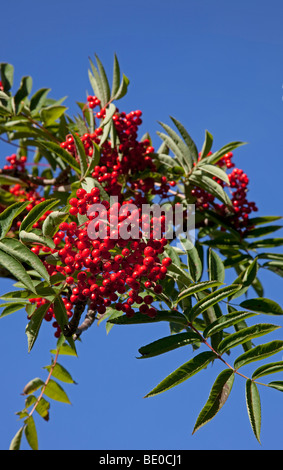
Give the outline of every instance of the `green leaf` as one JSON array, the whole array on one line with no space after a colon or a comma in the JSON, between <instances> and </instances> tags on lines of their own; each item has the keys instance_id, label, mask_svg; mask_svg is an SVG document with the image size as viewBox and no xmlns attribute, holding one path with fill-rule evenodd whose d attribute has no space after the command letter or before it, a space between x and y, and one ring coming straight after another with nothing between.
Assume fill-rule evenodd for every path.
<instances>
[{"instance_id":1,"label":"green leaf","mask_svg":"<svg viewBox=\"0 0 283 470\"><path fill-rule=\"evenodd\" d=\"M38 441L36 428L33 416L29 416L25 421L25 425L24 430L26 439L32 450L38 450Z\"/></svg>"},{"instance_id":2,"label":"green leaf","mask_svg":"<svg viewBox=\"0 0 283 470\"><path fill-rule=\"evenodd\" d=\"M195 282L199 280L201 276L202 272L202 264L198 251L192 242L191 242L187 239L180 239L180 241L186 251L188 264L189 271L192 278Z\"/></svg>"},{"instance_id":3,"label":"green leaf","mask_svg":"<svg viewBox=\"0 0 283 470\"><path fill-rule=\"evenodd\" d=\"M212 323L204 330L203 335L206 338L214 334L238 323L244 320L253 316L258 315L258 314L254 312L239 311L235 311L230 313L229 313L218 318Z\"/></svg>"},{"instance_id":4,"label":"green leaf","mask_svg":"<svg viewBox=\"0 0 283 470\"><path fill-rule=\"evenodd\" d=\"M275 261L269 261L271 262L264 263L263 267L267 268L270 271L282 277L283 277L283 262Z\"/></svg>"},{"instance_id":5,"label":"green leaf","mask_svg":"<svg viewBox=\"0 0 283 470\"><path fill-rule=\"evenodd\" d=\"M173 262L167 269L168 270L167 275L169 277L171 276L172 278L177 279L177 281L181 283L186 287L187 287L189 283L189 286L193 280L189 274L188 272L178 265Z\"/></svg>"},{"instance_id":6,"label":"green leaf","mask_svg":"<svg viewBox=\"0 0 283 470\"><path fill-rule=\"evenodd\" d=\"M61 329L62 332L64 328L64 327L68 322L68 317L67 315L65 306L61 298L62 297L56 297L55 301L54 302L54 313L56 320L58 323ZM69 342L71 347L74 347L74 343L72 338L68 338L68 342Z\"/></svg>"},{"instance_id":7,"label":"green leaf","mask_svg":"<svg viewBox=\"0 0 283 470\"><path fill-rule=\"evenodd\" d=\"M114 100L118 100L122 98L126 95L130 81L127 76L123 74L121 82L118 90L112 98Z\"/></svg>"},{"instance_id":8,"label":"green leaf","mask_svg":"<svg viewBox=\"0 0 283 470\"><path fill-rule=\"evenodd\" d=\"M205 134L205 140L201 151L200 160L201 160L207 156L210 151L212 147L213 141L213 137L206 129Z\"/></svg>"},{"instance_id":9,"label":"green leaf","mask_svg":"<svg viewBox=\"0 0 283 470\"><path fill-rule=\"evenodd\" d=\"M84 178L90 175L93 171L96 165L98 165L100 161L100 147L94 142L92 142L94 154L93 155L90 163L86 172L84 176Z\"/></svg>"},{"instance_id":10,"label":"green leaf","mask_svg":"<svg viewBox=\"0 0 283 470\"><path fill-rule=\"evenodd\" d=\"M223 181L229 186L230 186L230 181L226 172L220 168L214 165L209 165L201 162L197 167L203 171L222 180Z\"/></svg>"},{"instance_id":11,"label":"green leaf","mask_svg":"<svg viewBox=\"0 0 283 470\"><path fill-rule=\"evenodd\" d=\"M156 154L157 156L158 162L162 163L160 164L167 166L165 167L173 168L176 166L176 162L174 158L168 155L160 153L161 154Z\"/></svg>"},{"instance_id":12,"label":"green leaf","mask_svg":"<svg viewBox=\"0 0 283 470\"><path fill-rule=\"evenodd\" d=\"M18 290L14 291L8 292L7 293L2 295L0 298L2 300L7 300L10 302L21 302L21 301L25 302L29 302L28 298L32 298L32 294L31 296L30 293L25 290Z\"/></svg>"},{"instance_id":13,"label":"green leaf","mask_svg":"<svg viewBox=\"0 0 283 470\"><path fill-rule=\"evenodd\" d=\"M48 211L60 202L59 200L55 199L48 199L42 202L41 202L33 207L26 217L23 220L21 224L20 229L22 231L28 232L32 229L34 224Z\"/></svg>"},{"instance_id":14,"label":"green leaf","mask_svg":"<svg viewBox=\"0 0 283 470\"><path fill-rule=\"evenodd\" d=\"M103 120L100 125L100 127L103 127L107 124L112 121L112 118L116 111L116 106L112 103L110 103L106 110L105 116Z\"/></svg>"},{"instance_id":15,"label":"green leaf","mask_svg":"<svg viewBox=\"0 0 283 470\"><path fill-rule=\"evenodd\" d=\"M175 155L176 163L183 168L186 173L188 170L186 163L184 161L183 154L180 148L172 138L166 134L159 132L157 132L157 134L174 154Z\"/></svg>"},{"instance_id":16,"label":"green leaf","mask_svg":"<svg viewBox=\"0 0 283 470\"><path fill-rule=\"evenodd\" d=\"M120 78L121 80L120 73L120 68L118 60L116 54L114 54L113 74L112 84L111 97L112 99L118 91L120 83Z\"/></svg>"},{"instance_id":17,"label":"green leaf","mask_svg":"<svg viewBox=\"0 0 283 470\"><path fill-rule=\"evenodd\" d=\"M247 269L240 274L238 278L233 282L236 284L242 284L242 288L230 296L229 295L229 300L234 299L244 294L253 283L256 279L257 274L258 270L258 266L257 259L254 259L249 265Z\"/></svg>"},{"instance_id":18,"label":"green leaf","mask_svg":"<svg viewBox=\"0 0 283 470\"><path fill-rule=\"evenodd\" d=\"M41 325L42 322L46 313L50 306L50 302L47 302L37 308L30 319L28 325L27 323L26 331L28 342L28 352L30 352L33 347L38 335Z\"/></svg>"},{"instance_id":19,"label":"green leaf","mask_svg":"<svg viewBox=\"0 0 283 470\"><path fill-rule=\"evenodd\" d=\"M103 133L101 137L100 136L100 141L99 145L102 146L107 140L109 136L110 131L113 126L113 121L108 121L103 128Z\"/></svg>"},{"instance_id":20,"label":"green leaf","mask_svg":"<svg viewBox=\"0 0 283 470\"><path fill-rule=\"evenodd\" d=\"M37 255L36 255L31 251L17 239L7 238L3 238L0 243L0 249L4 251L12 256L16 258L20 261L26 263L30 266L44 278L47 282L51 281L49 275L44 265Z\"/></svg>"},{"instance_id":21,"label":"green leaf","mask_svg":"<svg viewBox=\"0 0 283 470\"><path fill-rule=\"evenodd\" d=\"M211 281L215 280L220 282L218 283L223 283L225 279L225 268L223 263L219 255L214 251L210 248L209 247L208 254L208 272L210 281Z\"/></svg>"},{"instance_id":22,"label":"green leaf","mask_svg":"<svg viewBox=\"0 0 283 470\"><path fill-rule=\"evenodd\" d=\"M224 369L218 376L213 385L211 390L207 401L200 413L195 424L193 432L194 433L201 427L213 419L220 410L227 400L231 391L234 381L234 374L233 370L229 369Z\"/></svg>"},{"instance_id":23,"label":"green leaf","mask_svg":"<svg viewBox=\"0 0 283 470\"><path fill-rule=\"evenodd\" d=\"M173 350L180 347L185 346L189 344L196 343L200 342L200 336L196 333L189 331L190 332L181 333L168 336L160 339L140 348L139 352L142 356L138 358L148 358L156 356Z\"/></svg>"},{"instance_id":24,"label":"green leaf","mask_svg":"<svg viewBox=\"0 0 283 470\"><path fill-rule=\"evenodd\" d=\"M44 383L39 377L32 379L31 381L27 383L23 390L22 394L24 395L28 395L32 394L44 385Z\"/></svg>"},{"instance_id":25,"label":"green leaf","mask_svg":"<svg viewBox=\"0 0 283 470\"><path fill-rule=\"evenodd\" d=\"M215 304L216 304L231 294L231 293L236 291L241 286L237 285L230 285L217 290L207 296L196 303L193 307L189 315L190 321L192 322L198 315L202 313L210 307Z\"/></svg>"},{"instance_id":26,"label":"green leaf","mask_svg":"<svg viewBox=\"0 0 283 470\"><path fill-rule=\"evenodd\" d=\"M20 87L16 93L14 97L16 108L18 113L21 102L23 101L27 98L31 91L32 87L32 79L30 76L26 76L21 79Z\"/></svg>"},{"instance_id":27,"label":"green leaf","mask_svg":"<svg viewBox=\"0 0 283 470\"><path fill-rule=\"evenodd\" d=\"M232 142L227 144L218 151L207 157L206 156L205 162L208 164L214 164L218 162L226 153L230 152L238 147L247 144L244 142Z\"/></svg>"},{"instance_id":28,"label":"green leaf","mask_svg":"<svg viewBox=\"0 0 283 470\"><path fill-rule=\"evenodd\" d=\"M246 309L256 311L254 312L262 313L270 315L282 315L283 311L279 304L272 300L266 298L258 297L259 298L244 300L240 305L241 307Z\"/></svg>"},{"instance_id":29,"label":"green leaf","mask_svg":"<svg viewBox=\"0 0 283 470\"><path fill-rule=\"evenodd\" d=\"M255 436L260 444L261 417L261 406L259 393L256 385L251 379L247 379L246 384L246 402L250 423Z\"/></svg>"},{"instance_id":30,"label":"green leaf","mask_svg":"<svg viewBox=\"0 0 283 470\"><path fill-rule=\"evenodd\" d=\"M77 356L77 354L75 350L67 344L66 343L62 343L64 344L60 345L59 351L59 355ZM50 351L52 354L56 354L58 350L54 349Z\"/></svg>"},{"instance_id":31,"label":"green leaf","mask_svg":"<svg viewBox=\"0 0 283 470\"><path fill-rule=\"evenodd\" d=\"M193 161L193 162L197 162L198 158L198 151L196 146L194 142L189 134L182 124L176 119L171 116L170 117L171 119L177 128L185 142L190 152L191 159L189 156L188 158L188 162Z\"/></svg>"},{"instance_id":32,"label":"green leaf","mask_svg":"<svg viewBox=\"0 0 283 470\"><path fill-rule=\"evenodd\" d=\"M220 286L222 283L218 281L205 281L194 284L180 292L178 296L178 303L188 296L190 296L198 292L211 288Z\"/></svg>"},{"instance_id":33,"label":"green leaf","mask_svg":"<svg viewBox=\"0 0 283 470\"><path fill-rule=\"evenodd\" d=\"M28 304L24 303L15 303L13 302L9 304L1 304L0 307L1 308L5 306L4 310L1 313L0 318L2 318L15 312L16 311L20 310L26 306Z\"/></svg>"},{"instance_id":34,"label":"green leaf","mask_svg":"<svg viewBox=\"0 0 283 470\"><path fill-rule=\"evenodd\" d=\"M168 390L173 387L181 383L194 375L198 372L206 367L211 361L217 357L212 351L206 351L199 354L192 359L181 366L173 372L155 387L152 391L148 393L145 397L150 397L158 394Z\"/></svg>"},{"instance_id":35,"label":"green leaf","mask_svg":"<svg viewBox=\"0 0 283 470\"><path fill-rule=\"evenodd\" d=\"M259 217L253 217L249 218L248 223L248 227L253 226L260 225L268 223L282 219L282 217L280 216L261 216Z\"/></svg>"},{"instance_id":36,"label":"green leaf","mask_svg":"<svg viewBox=\"0 0 283 470\"><path fill-rule=\"evenodd\" d=\"M100 100L102 108L106 103L104 100L104 95L101 78L98 72L91 59L90 60L89 58L92 71L88 70L88 74L90 83L92 87L94 93L96 97Z\"/></svg>"},{"instance_id":37,"label":"green leaf","mask_svg":"<svg viewBox=\"0 0 283 470\"><path fill-rule=\"evenodd\" d=\"M250 249L269 248L278 247L283 245L283 238L272 238L268 239L265 239L256 241L248 244L248 248Z\"/></svg>"},{"instance_id":38,"label":"green leaf","mask_svg":"<svg viewBox=\"0 0 283 470\"><path fill-rule=\"evenodd\" d=\"M0 71L1 79L4 90L6 93L12 88L14 75L14 69L13 65L6 63L1 63L0 66Z\"/></svg>"},{"instance_id":39,"label":"green leaf","mask_svg":"<svg viewBox=\"0 0 283 470\"><path fill-rule=\"evenodd\" d=\"M44 394L53 400L69 404L71 404L71 403L66 393L61 386L55 381L51 379L48 383L46 387L45 386Z\"/></svg>"},{"instance_id":40,"label":"green leaf","mask_svg":"<svg viewBox=\"0 0 283 470\"><path fill-rule=\"evenodd\" d=\"M67 109L65 106L55 105L51 105L51 106L43 108L40 113L40 116L45 126L49 126L53 124L64 114Z\"/></svg>"},{"instance_id":41,"label":"green leaf","mask_svg":"<svg viewBox=\"0 0 283 470\"><path fill-rule=\"evenodd\" d=\"M42 107L45 102L47 96L51 89L43 88L39 90L31 97L30 102L30 110L35 113Z\"/></svg>"},{"instance_id":42,"label":"green leaf","mask_svg":"<svg viewBox=\"0 0 283 470\"><path fill-rule=\"evenodd\" d=\"M21 441L23 432L24 430L24 426L22 426L17 432L13 438L10 444L9 449L10 450L12 451L16 450L20 450Z\"/></svg>"},{"instance_id":43,"label":"green leaf","mask_svg":"<svg viewBox=\"0 0 283 470\"><path fill-rule=\"evenodd\" d=\"M31 201L26 201L28 202L18 202L11 205L0 214L0 238L4 238L9 231L12 225L13 221L27 206L30 202Z\"/></svg>"},{"instance_id":44,"label":"green leaf","mask_svg":"<svg viewBox=\"0 0 283 470\"><path fill-rule=\"evenodd\" d=\"M256 346L249 350L244 353L237 358L234 363L234 369L238 369L243 366L255 361L265 359L270 356L275 354L283 350L283 341L275 340L268 343Z\"/></svg>"},{"instance_id":45,"label":"green leaf","mask_svg":"<svg viewBox=\"0 0 283 470\"><path fill-rule=\"evenodd\" d=\"M283 370L283 361L277 361L279 362L268 363L270 364L265 364L257 369L256 369L252 375L253 380L255 380L259 378L273 373L282 372Z\"/></svg>"},{"instance_id":46,"label":"green leaf","mask_svg":"<svg viewBox=\"0 0 283 470\"><path fill-rule=\"evenodd\" d=\"M55 244L51 238L39 235L37 233L31 232L27 232L23 230L21 230L19 234L19 236L22 242L26 243L30 243L42 245L47 246L53 249L55 248Z\"/></svg>"},{"instance_id":47,"label":"green leaf","mask_svg":"<svg viewBox=\"0 0 283 470\"><path fill-rule=\"evenodd\" d=\"M267 324L256 324L231 334L222 340L218 347L218 351L221 355L231 349L254 338L256 338L269 333L281 327L277 325Z\"/></svg>"},{"instance_id":48,"label":"green leaf","mask_svg":"<svg viewBox=\"0 0 283 470\"><path fill-rule=\"evenodd\" d=\"M170 137L175 144L174 148L176 149L176 145L179 149L179 153L178 153L181 163L182 161L182 166L186 171L190 171L193 165L193 159L192 157L190 148L186 145L182 138L172 129L167 125L161 122L159 122L159 123L164 129ZM175 124L175 121L178 122L172 118L171 118Z\"/></svg>"},{"instance_id":49,"label":"green leaf","mask_svg":"<svg viewBox=\"0 0 283 470\"><path fill-rule=\"evenodd\" d=\"M232 208L232 204L230 198L221 186L216 181L209 177L205 175L197 169L192 172L189 178L190 183L194 184L199 187L203 189L217 198L222 202L228 207Z\"/></svg>"},{"instance_id":50,"label":"green leaf","mask_svg":"<svg viewBox=\"0 0 283 470\"><path fill-rule=\"evenodd\" d=\"M110 98L110 89L108 79L104 68L102 63L96 54L95 55L96 60L98 68L98 69L101 79L101 84L103 92L104 100L104 105L109 102Z\"/></svg>"},{"instance_id":51,"label":"green leaf","mask_svg":"<svg viewBox=\"0 0 283 470\"><path fill-rule=\"evenodd\" d=\"M134 316L129 318L125 315L116 318L112 318L108 320L111 323L121 325L128 325L148 323L153 323L163 321L174 322L179 324L186 325L187 321L184 315L179 312L171 310L173 311L159 311L155 318L151 318L145 315L136 312Z\"/></svg>"},{"instance_id":52,"label":"green leaf","mask_svg":"<svg viewBox=\"0 0 283 470\"><path fill-rule=\"evenodd\" d=\"M50 403L42 397L41 397L38 403L37 404L35 411L46 421L50 420L49 419L49 415Z\"/></svg>"},{"instance_id":53,"label":"green leaf","mask_svg":"<svg viewBox=\"0 0 283 470\"><path fill-rule=\"evenodd\" d=\"M18 260L6 253L1 250L0 251L0 266L1 266L8 271L17 279L22 282L26 288L36 294L36 292L31 278L22 265Z\"/></svg>"},{"instance_id":54,"label":"green leaf","mask_svg":"<svg viewBox=\"0 0 283 470\"><path fill-rule=\"evenodd\" d=\"M54 211L47 216L47 217L44 221L42 227L43 236L48 237L53 237L58 230L59 225L67 219L69 215L68 212Z\"/></svg>"},{"instance_id":55,"label":"green leaf","mask_svg":"<svg viewBox=\"0 0 283 470\"><path fill-rule=\"evenodd\" d=\"M58 362L54 365L50 365L43 367L46 369L50 372L51 368L53 369L52 374L52 375L54 378L66 383L70 383L74 384L76 383L73 379L69 372L61 365Z\"/></svg>"},{"instance_id":56,"label":"green leaf","mask_svg":"<svg viewBox=\"0 0 283 470\"><path fill-rule=\"evenodd\" d=\"M80 167L79 165L73 156L66 150L61 147L57 144L53 142L44 141L37 141L38 146L41 147L45 148L50 151L54 153L59 157L72 168L79 174L80 174Z\"/></svg>"},{"instance_id":57,"label":"green leaf","mask_svg":"<svg viewBox=\"0 0 283 470\"><path fill-rule=\"evenodd\" d=\"M282 226L276 225L269 225L271 226L264 227L260 227L253 229L249 229L248 233L247 234L247 238L255 238L260 237L271 234L272 233L282 228Z\"/></svg>"},{"instance_id":58,"label":"green leaf","mask_svg":"<svg viewBox=\"0 0 283 470\"><path fill-rule=\"evenodd\" d=\"M87 171L88 166L87 163L87 159L84 146L82 141L81 140L76 134L74 131L72 134L74 140L78 158L79 158L80 164L81 175L84 175Z\"/></svg>"},{"instance_id":59,"label":"green leaf","mask_svg":"<svg viewBox=\"0 0 283 470\"><path fill-rule=\"evenodd\" d=\"M276 389L280 391L283 391L283 381L273 381L268 384L269 387Z\"/></svg>"},{"instance_id":60,"label":"green leaf","mask_svg":"<svg viewBox=\"0 0 283 470\"><path fill-rule=\"evenodd\" d=\"M65 305L61 298L62 297L56 297L55 301L54 302L54 313L56 320L58 323L62 331L63 331L64 326L68 323L68 318Z\"/></svg>"}]
</instances>

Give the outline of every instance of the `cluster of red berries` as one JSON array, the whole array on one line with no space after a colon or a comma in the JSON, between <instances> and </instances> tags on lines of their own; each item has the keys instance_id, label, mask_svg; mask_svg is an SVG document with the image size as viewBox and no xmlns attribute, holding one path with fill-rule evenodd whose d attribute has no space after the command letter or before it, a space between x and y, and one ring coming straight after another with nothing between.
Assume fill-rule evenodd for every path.
<instances>
[{"instance_id":1,"label":"cluster of red berries","mask_svg":"<svg viewBox=\"0 0 283 470\"><path fill-rule=\"evenodd\" d=\"M17 183L18 184L7 186L3 184L2 188L10 193L17 200L20 202L30 201L26 208L24 212L21 214L21 218L18 217L14 222L15 228L20 226L22 219L28 212L32 210L34 206L44 201L45 199L38 191L38 189L36 185L32 183L29 183L28 187L23 187ZM7 170L14 171L14 175L17 176L18 172L25 173L26 171L27 156L22 156L18 157L15 153L10 156L6 157L7 164L4 165L3 170ZM48 210L33 226L33 229L40 228L43 222L50 213ZM6 208L1 206L0 211L1 212Z\"/></svg>"},{"instance_id":2,"label":"cluster of red berries","mask_svg":"<svg viewBox=\"0 0 283 470\"><path fill-rule=\"evenodd\" d=\"M53 239L61 262L56 268L66 276L66 282L71 288L70 301L74 304L79 301L90 299L91 303L90 307L101 315L105 313L107 307L114 303L116 309L121 310L131 317L135 312L131 305L138 304L140 312L153 317L157 313L155 309L149 306L153 301L153 297L149 295L143 298L140 294L145 288L152 288L153 292L162 293L162 287L158 282L165 278L171 259L167 257L160 261L159 257L164 251L164 247L167 243L166 238L153 239L154 236L146 242L141 238L137 239L123 239L119 231L125 217L122 213L115 222L116 229L112 229L107 225L106 237L93 239L89 237L89 227L96 214L88 213L93 204L100 202L104 206L107 220L112 220L115 207L109 205L108 201L100 201L99 189L95 187L88 193L82 188L77 191L76 198L71 198L70 202L73 215L80 214L88 214L88 222L81 227L75 222L64 222L60 225L60 229ZM130 297L126 300L122 300L126 294ZM121 205L117 203L120 210Z\"/></svg>"},{"instance_id":3,"label":"cluster of red berries","mask_svg":"<svg viewBox=\"0 0 283 470\"><path fill-rule=\"evenodd\" d=\"M5 170L17 170L21 172L24 172L25 170L25 166L27 161L27 157L25 156L17 157L17 155L15 154L10 155L12 156L8 156L7 155L6 160L8 163L9 164L5 164L3 168Z\"/></svg>"},{"instance_id":4,"label":"cluster of red berries","mask_svg":"<svg viewBox=\"0 0 283 470\"><path fill-rule=\"evenodd\" d=\"M89 96L87 97L88 107L91 109L95 108L95 107L100 105L100 100L95 96Z\"/></svg>"},{"instance_id":5,"label":"cluster of red berries","mask_svg":"<svg viewBox=\"0 0 283 470\"><path fill-rule=\"evenodd\" d=\"M106 140L101 146L101 156L99 165L95 166L92 173L92 177L102 184L109 195L120 196L120 203L123 199L122 193L123 181L126 175L127 180L135 194L136 203L140 200L140 204L147 201L140 196L149 193L163 197L167 197L169 188L176 185L175 181L168 181L165 176L161 177L161 181L157 187L157 182L153 177L137 178L137 174L145 171L152 172L156 171L156 167L154 163L154 147L152 147L149 140L138 141L138 129L142 122L141 117L143 113L139 110L133 111L127 114L117 109L112 118L118 138L120 143L118 149L112 145L111 140ZM93 154L93 142L100 144L103 129L98 126L92 134L84 134L81 138L86 153L90 158ZM69 135L64 142L61 143L61 147L67 149L77 160L76 149L73 136ZM96 118L102 119L106 111L102 108L99 113L94 114ZM96 102L94 96L88 96L88 103Z\"/></svg>"},{"instance_id":6,"label":"cluster of red berries","mask_svg":"<svg viewBox=\"0 0 283 470\"><path fill-rule=\"evenodd\" d=\"M230 223L242 236L246 235L249 228L248 226L249 214L253 211L257 211L258 209L255 203L248 201L247 196L249 179L242 169L235 168L235 165L232 161L233 153L228 151L217 163L218 166L224 169L229 169L234 168L228 176L230 184L230 188L232 192L231 199L233 207L233 214L229 214ZM199 210L213 209L217 213L225 217L228 215L228 210L225 204L220 204L215 201L216 198L211 194L200 188L195 188L190 192L195 199L196 208ZM226 183L216 177L212 177L223 187L227 187ZM213 154L210 151L208 155Z\"/></svg>"}]
</instances>

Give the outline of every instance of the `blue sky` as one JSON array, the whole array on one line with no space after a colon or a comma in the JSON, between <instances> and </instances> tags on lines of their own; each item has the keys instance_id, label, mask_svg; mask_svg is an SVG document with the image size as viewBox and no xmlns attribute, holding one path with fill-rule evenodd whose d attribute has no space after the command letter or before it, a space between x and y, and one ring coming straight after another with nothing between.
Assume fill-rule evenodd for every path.
<instances>
[{"instance_id":1,"label":"blue sky","mask_svg":"<svg viewBox=\"0 0 283 470\"><path fill-rule=\"evenodd\" d=\"M283 46L282 16L283 6L281 0L271 0L267 2L210 0L157 0L138 2L127 0L102 2L85 0L79 2L51 0L47 3L30 0L23 2L17 1L1 5L1 28L0 61L14 64L16 84L24 74L33 76L34 90L50 86L54 98L68 97L65 102L71 115L77 113L76 101L84 101L86 90L91 90L87 75L88 59L97 53L111 75L114 52L118 57L122 71L130 78L129 93L119 105L120 110L131 111L139 108L144 112L141 133L149 132L157 148L160 143L155 131L161 130L157 121L168 123L170 114L183 123L200 149L206 128L214 137L214 150L231 141L241 140L249 143L235 152L235 162L250 176L250 199L257 202L260 215L282 215L281 184L282 180ZM37 421L40 449L47 449L158 449L195 450L199 449L262 450L282 449L282 394L274 390L261 389L262 407L262 446L258 445L252 434L245 406L244 380L236 380L229 400L214 420L191 436L193 426L220 368L218 363L165 394L146 399L141 398L170 372L189 359L191 351L183 348L158 358L137 361L138 348L169 333L166 325L127 327L114 327L107 337L102 325L88 330L78 348L79 358L62 357L60 361L70 372L78 384L64 387L71 400L72 406L52 402L50 423ZM45 378L43 366L50 363L50 351L54 346L53 330L48 323L44 325L34 349L28 355L25 331L26 321L25 312L17 312L1 321L0 449L6 449L19 426L14 412L22 409L24 401L20 394L26 382L37 376ZM262 276L266 289L265 295L282 304L281 279L272 274ZM0 164L12 151L1 143ZM9 281L1 281L1 293L7 291L13 284ZM266 317L263 321L272 323L274 318ZM273 322L283 326L280 317Z\"/></svg>"}]
</instances>

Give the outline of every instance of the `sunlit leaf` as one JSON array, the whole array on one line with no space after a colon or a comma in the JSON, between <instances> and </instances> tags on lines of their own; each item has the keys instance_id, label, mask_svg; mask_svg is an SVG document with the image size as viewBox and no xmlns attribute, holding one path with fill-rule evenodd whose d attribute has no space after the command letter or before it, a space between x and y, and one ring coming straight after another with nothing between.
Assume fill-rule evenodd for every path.
<instances>
[{"instance_id":1,"label":"sunlit leaf","mask_svg":"<svg viewBox=\"0 0 283 470\"><path fill-rule=\"evenodd\" d=\"M181 333L173 335L168 336L160 339L138 349L141 355L142 356L138 358L148 358L156 356L173 350L180 347L185 346L189 344L200 342L200 337L196 332L189 332Z\"/></svg>"},{"instance_id":2,"label":"sunlit leaf","mask_svg":"<svg viewBox=\"0 0 283 470\"><path fill-rule=\"evenodd\" d=\"M279 328L279 326L270 324L258 324L242 329L239 331L231 334L223 339L219 345L218 350L219 354L222 354L230 349L248 341L254 338L256 338L269 333Z\"/></svg>"},{"instance_id":3,"label":"sunlit leaf","mask_svg":"<svg viewBox=\"0 0 283 470\"><path fill-rule=\"evenodd\" d=\"M51 379L48 383L44 390L44 394L53 400L69 404L71 404L71 403L66 393L62 387L55 381Z\"/></svg>"},{"instance_id":4,"label":"sunlit leaf","mask_svg":"<svg viewBox=\"0 0 283 470\"><path fill-rule=\"evenodd\" d=\"M255 380L261 377L274 373L282 372L283 370L283 361L277 361L279 362L268 363L270 364L265 364L254 371L252 375L252 378Z\"/></svg>"},{"instance_id":5,"label":"sunlit leaf","mask_svg":"<svg viewBox=\"0 0 283 470\"><path fill-rule=\"evenodd\" d=\"M229 369L224 369L218 376L214 383L210 392L209 397L205 405L201 411L198 417L194 427L193 433L197 431L201 427L213 419L223 406L226 402L228 398L232 388L234 381L234 374L233 370Z\"/></svg>"},{"instance_id":6,"label":"sunlit leaf","mask_svg":"<svg viewBox=\"0 0 283 470\"><path fill-rule=\"evenodd\" d=\"M211 361L217 357L212 351L206 351L199 354L189 361L181 366L173 372L168 376L158 385L150 392L145 397L150 397L158 394L168 390L173 387L181 383L194 375L198 372L206 367Z\"/></svg>"},{"instance_id":7,"label":"sunlit leaf","mask_svg":"<svg viewBox=\"0 0 283 470\"><path fill-rule=\"evenodd\" d=\"M25 425L24 430L26 439L32 450L38 450L38 441L36 428L33 416L29 416L25 421Z\"/></svg>"},{"instance_id":8,"label":"sunlit leaf","mask_svg":"<svg viewBox=\"0 0 283 470\"><path fill-rule=\"evenodd\" d=\"M268 343L256 346L253 348L245 352L237 358L234 362L234 368L237 369L252 362L268 358L268 357L277 353L283 350L283 341L275 340Z\"/></svg>"},{"instance_id":9,"label":"sunlit leaf","mask_svg":"<svg viewBox=\"0 0 283 470\"><path fill-rule=\"evenodd\" d=\"M241 286L237 285L230 285L232 286L228 286L218 289L212 293L207 295L207 296L196 303L193 307L189 315L190 321L192 321L200 314L206 310L213 305L217 303L221 300L222 300L231 294L231 293L236 291Z\"/></svg>"},{"instance_id":10,"label":"sunlit leaf","mask_svg":"<svg viewBox=\"0 0 283 470\"><path fill-rule=\"evenodd\" d=\"M259 393L256 384L251 380L247 378L246 385L246 401L249 418L251 426L255 436L260 444L261 417L261 406Z\"/></svg>"},{"instance_id":11,"label":"sunlit leaf","mask_svg":"<svg viewBox=\"0 0 283 470\"><path fill-rule=\"evenodd\" d=\"M10 229L12 225L14 219L26 208L29 203L30 205L30 201L26 201L28 202L18 202L11 205L4 210L0 215L0 238L4 238L6 236Z\"/></svg>"},{"instance_id":12,"label":"sunlit leaf","mask_svg":"<svg viewBox=\"0 0 283 470\"><path fill-rule=\"evenodd\" d=\"M252 310L256 312L261 313L272 315L283 315L283 311L279 304L271 299L263 298L257 297L259 298L245 300L245 301L241 302L240 306L245 309Z\"/></svg>"},{"instance_id":13,"label":"sunlit leaf","mask_svg":"<svg viewBox=\"0 0 283 470\"><path fill-rule=\"evenodd\" d=\"M44 201L43 201L36 205L30 210L28 214L23 220L21 224L20 229L22 231L28 232L32 230L33 226L46 212L50 210L60 202L59 200L55 199L48 199Z\"/></svg>"},{"instance_id":14,"label":"sunlit leaf","mask_svg":"<svg viewBox=\"0 0 283 470\"><path fill-rule=\"evenodd\" d=\"M204 330L203 335L204 337L208 337L215 333L223 330L230 327L243 320L259 314L254 312L240 311L235 311L225 315L224 315L220 317L212 323Z\"/></svg>"},{"instance_id":15,"label":"sunlit leaf","mask_svg":"<svg viewBox=\"0 0 283 470\"><path fill-rule=\"evenodd\" d=\"M46 313L50 306L50 305L49 301L36 309L28 323L26 328L26 332L28 340L28 352L30 352L33 347L36 340L43 320Z\"/></svg>"}]
</instances>

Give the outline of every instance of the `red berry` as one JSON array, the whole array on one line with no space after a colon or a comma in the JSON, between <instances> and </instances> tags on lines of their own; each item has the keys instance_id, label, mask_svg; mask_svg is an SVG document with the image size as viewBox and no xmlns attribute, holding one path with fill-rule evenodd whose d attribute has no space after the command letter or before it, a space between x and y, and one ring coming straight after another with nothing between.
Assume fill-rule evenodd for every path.
<instances>
[{"instance_id":1,"label":"red berry","mask_svg":"<svg viewBox=\"0 0 283 470\"><path fill-rule=\"evenodd\" d=\"M170 266L172 263L172 262L171 258L167 257L162 260L162 265L166 267Z\"/></svg>"}]
</instances>

